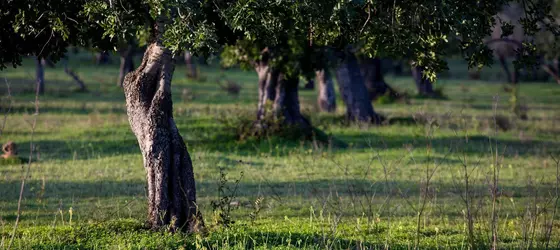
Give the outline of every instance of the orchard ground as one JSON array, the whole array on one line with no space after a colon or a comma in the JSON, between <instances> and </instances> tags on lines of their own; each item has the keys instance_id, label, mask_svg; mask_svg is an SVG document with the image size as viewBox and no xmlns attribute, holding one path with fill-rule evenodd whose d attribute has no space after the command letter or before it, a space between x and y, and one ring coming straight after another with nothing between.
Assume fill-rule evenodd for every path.
<instances>
[{"instance_id":1,"label":"orchard ground","mask_svg":"<svg viewBox=\"0 0 560 250\"><path fill-rule=\"evenodd\" d=\"M476 81L446 77L438 80L435 87L443 89L446 99L409 98L408 102L374 103L374 109L386 118L385 125L349 124L344 121L344 106L339 97L335 114L318 113L316 105L316 90L300 90L301 111L309 117L313 125L330 136L335 143L293 140L273 136L260 140L236 140L235 123L255 117L257 94L257 74L234 69L224 71L215 66L199 66L202 78L198 80L186 79L184 65L177 65L173 80L174 116L193 160L199 205L205 218L206 232L197 235L173 234L145 229L143 223L146 217L145 176L140 152L127 120L122 89L116 86L118 65L95 66L85 60L74 59L69 63L87 85L89 93L78 93L61 66L45 69L46 94L40 97L40 113L37 117L37 128L32 136L31 127L34 117L34 63L27 59L21 68L4 70L0 74L10 84L12 105L0 142L15 141L19 147L19 155L28 159L31 140L36 146L22 206L22 217L11 248L71 249L76 248L182 248L234 249L257 248L323 248L346 249L383 248L404 249L415 248L417 240L420 248L469 248L467 206L471 210L476 247L485 248L491 246L491 225L498 226L498 248L558 248L560 241L560 217L557 179L560 154L560 85L553 83L521 82L517 102L528 116L527 120L518 119L512 112L510 87L499 81ZM15 221L20 184L25 165L0 164L0 248L8 246ZM415 93L413 78L387 75L385 81L401 92ZM239 96L231 95L216 84L222 76L242 86ZM6 110L9 100L6 84L1 83L2 111ZM467 74L458 63L452 67L451 76ZM484 77L500 74L496 66L483 72ZM492 189L495 170L498 175L498 188ZM492 223L492 206L494 196L496 221ZM465 188L465 169L469 177L469 192Z\"/></svg>"}]
</instances>

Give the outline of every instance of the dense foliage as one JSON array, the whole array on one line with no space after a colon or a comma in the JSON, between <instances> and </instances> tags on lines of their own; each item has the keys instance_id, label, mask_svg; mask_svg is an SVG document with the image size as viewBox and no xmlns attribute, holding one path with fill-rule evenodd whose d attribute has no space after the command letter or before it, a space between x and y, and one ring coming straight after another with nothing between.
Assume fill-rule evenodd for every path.
<instances>
[{"instance_id":1,"label":"dense foliage","mask_svg":"<svg viewBox=\"0 0 560 250\"><path fill-rule=\"evenodd\" d=\"M287 72L304 72L316 67L322 67L325 61L324 48L331 48L339 52L351 44L370 56L385 56L410 59L427 68L426 73L433 78L436 72L447 68L443 58L447 46L458 46L470 67L479 67L491 64L491 50L481 41L489 35L494 25L502 25L505 37L511 29L511 24L497 19L496 15L509 0L485 0L477 1L445 0L416 1L332 0L312 0L291 1L217 0L213 1L193 0L164 1L144 0L114 1L109 0L75 1L60 0L48 1L27 0L23 1L8 0L1 3L0 20L2 24L0 66L20 64L22 55L51 56L55 59L61 56L68 45L87 45L101 49L115 48L120 41L125 41L131 37L143 37L147 39L154 35L152 29L156 19L165 18L167 26L163 35L166 46L174 51L180 51L187 47L194 52L212 52L226 45L226 64L258 60L264 47L277 54L272 62L284 65ZM528 41L520 51L522 61L529 63L538 52L535 44L529 39L538 33L548 41L549 47L554 45L559 33L556 21L553 16L557 3L544 0L517 0L524 8L525 16L521 21Z\"/></svg>"}]
</instances>

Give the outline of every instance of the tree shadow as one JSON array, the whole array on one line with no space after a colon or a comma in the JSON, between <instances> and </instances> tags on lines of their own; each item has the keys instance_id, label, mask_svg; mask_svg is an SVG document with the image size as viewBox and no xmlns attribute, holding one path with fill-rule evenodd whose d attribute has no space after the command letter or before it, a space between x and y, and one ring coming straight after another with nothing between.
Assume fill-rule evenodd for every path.
<instances>
[{"instance_id":1,"label":"tree shadow","mask_svg":"<svg viewBox=\"0 0 560 250\"><path fill-rule=\"evenodd\" d=\"M355 177L349 177L345 179L328 179L293 181L255 180L242 180L237 184L224 184L217 180L196 181L199 198L214 197L220 185L237 185L236 197L245 200L252 198L257 194L279 200L290 199L298 197L317 198L328 197L332 199L357 198L370 198L374 193L377 200L382 200L386 197L417 197L422 194L422 180L392 180L387 182L381 179L371 180ZM42 199L82 199L93 200L100 198L133 197L144 196L146 183L143 179L133 180L124 180L70 181L51 179L46 179L44 183L40 180L27 180L25 193L32 197L40 195ZM0 180L0 201L11 202L17 202L21 180ZM438 198L458 198L464 191L459 184L438 181L434 181L431 186L437 188ZM500 184L500 191L512 198L531 197L534 191L526 186L507 184ZM545 183L538 186L539 196L546 196L556 190L553 184ZM483 194L488 192L488 185L484 183L473 183L470 187L473 193ZM334 192L338 194L336 198L329 196ZM388 185L393 190L386 190Z\"/></svg>"},{"instance_id":2,"label":"tree shadow","mask_svg":"<svg viewBox=\"0 0 560 250\"><path fill-rule=\"evenodd\" d=\"M508 157L549 154L560 154L560 143L540 140L524 141L500 138L493 138L481 135L469 136L467 140L463 137L459 136L450 136L431 138L427 138L423 136L414 136L392 135L389 137L377 134L365 132L361 132L350 135L339 135L338 138L352 144L354 148L382 150L387 149L405 149L409 150L413 149L430 147L440 154L455 153L463 153L480 156L489 154L497 149L501 155Z\"/></svg>"}]
</instances>

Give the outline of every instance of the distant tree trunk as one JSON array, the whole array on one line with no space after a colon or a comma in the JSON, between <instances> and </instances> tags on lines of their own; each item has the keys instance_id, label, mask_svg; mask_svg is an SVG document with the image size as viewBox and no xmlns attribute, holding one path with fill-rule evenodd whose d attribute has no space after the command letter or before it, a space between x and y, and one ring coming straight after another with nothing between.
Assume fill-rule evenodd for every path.
<instances>
[{"instance_id":1,"label":"distant tree trunk","mask_svg":"<svg viewBox=\"0 0 560 250\"><path fill-rule=\"evenodd\" d=\"M132 44L128 44L126 48L120 50L119 52L120 56L120 60L119 77L116 85L122 87L125 75L134 70L134 47Z\"/></svg>"},{"instance_id":2,"label":"distant tree trunk","mask_svg":"<svg viewBox=\"0 0 560 250\"><path fill-rule=\"evenodd\" d=\"M36 63L36 87L39 89L37 90L40 95L43 95L44 93L45 88L44 71L43 65L41 61L41 59L37 58L35 59Z\"/></svg>"},{"instance_id":3,"label":"distant tree trunk","mask_svg":"<svg viewBox=\"0 0 560 250\"><path fill-rule=\"evenodd\" d=\"M272 105L275 99L275 90L278 78L279 72L274 70L271 70L266 62L261 62L255 67L258 77L259 95L258 99L257 116L257 120L261 120L265 117L267 110L267 105Z\"/></svg>"},{"instance_id":4,"label":"distant tree trunk","mask_svg":"<svg viewBox=\"0 0 560 250\"><path fill-rule=\"evenodd\" d=\"M336 109L336 98L335 94L334 85L328 69L324 69L316 71L316 81L318 85L319 92L317 101L319 108L322 112L334 112Z\"/></svg>"},{"instance_id":5,"label":"distant tree trunk","mask_svg":"<svg viewBox=\"0 0 560 250\"><path fill-rule=\"evenodd\" d=\"M364 58L361 63L361 71L364 78L365 84L369 94L370 100L374 100L381 96L385 95L388 91L392 95L397 95L397 93L385 82L382 69L382 64L381 59L377 58Z\"/></svg>"},{"instance_id":6,"label":"distant tree trunk","mask_svg":"<svg viewBox=\"0 0 560 250\"><path fill-rule=\"evenodd\" d=\"M188 51L185 51L184 56L185 62L187 69L187 77L193 79L197 79L198 77L196 67L196 63L194 62L192 54Z\"/></svg>"},{"instance_id":7,"label":"distant tree trunk","mask_svg":"<svg viewBox=\"0 0 560 250\"><path fill-rule=\"evenodd\" d=\"M42 57L41 62L44 68L46 66L50 68L55 68L55 65L52 60L51 60L47 58L43 58Z\"/></svg>"},{"instance_id":8,"label":"distant tree trunk","mask_svg":"<svg viewBox=\"0 0 560 250\"><path fill-rule=\"evenodd\" d=\"M306 84L304 85L304 89L307 90L313 90L315 87L315 81L312 79L308 79Z\"/></svg>"},{"instance_id":9,"label":"distant tree trunk","mask_svg":"<svg viewBox=\"0 0 560 250\"><path fill-rule=\"evenodd\" d=\"M108 64L110 60L109 55L110 54L106 51L102 51L104 52L99 52L95 54L95 61L96 65Z\"/></svg>"},{"instance_id":10,"label":"distant tree trunk","mask_svg":"<svg viewBox=\"0 0 560 250\"><path fill-rule=\"evenodd\" d=\"M417 87L418 95L431 97L435 94L433 90L433 86L431 81L428 79L424 77L423 72L424 70L422 66L412 66L412 74L415 81L416 87Z\"/></svg>"},{"instance_id":11,"label":"distant tree trunk","mask_svg":"<svg viewBox=\"0 0 560 250\"><path fill-rule=\"evenodd\" d=\"M282 116L284 124L293 125L297 125L303 128L311 128L310 122L304 117L302 115L300 111L300 107L298 90L299 78L298 76L288 76L280 72L277 79L273 109L277 116Z\"/></svg>"},{"instance_id":12,"label":"distant tree trunk","mask_svg":"<svg viewBox=\"0 0 560 250\"><path fill-rule=\"evenodd\" d=\"M311 123L301 114L300 109L298 89L299 77L287 77L280 71L273 69L268 69L265 77L263 71L259 76L259 101L257 115L257 128L265 128L268 121L265 121L266 117L270 116L282 119L284 125L296 125L305 130L311 129ZM271 103L273 105L267 105L267 103Z\"/></svg>"},{"instance_id":13,"label":"distant tree trunk","mask_svg":"<svg viewBox=\"0 0 560 250\"><path fill-rule=\"evenodd\" d=\"M518 69L514 67L514 70L512 74L510 70L505 56L503 55L498 55L500 63L505 73L509 83L516 84L518 81L519 75L519 71Z\"/></svg>"},{"instance_id":14,"label":"distant tree trunk","mask_svg":"<svg viewBox=\"0 0 560 250\"><path fill-rule=\"evenodd\" d=\"M143 156L144 167L147 175L148 211L148 222L152 228L160 228L167 225L173 231L182 229L191 232L197 231L203 224L202 218L197 207L195 185L192 162L184 142L174 121L172 111L171 82L174 69L174 64L171 52L162 45L161 38L148 46L140 65L136 70L126 76L123 84L128 117L131 128L136 137ZM161 24L155 27L164 27ZM160 35L164 32L159 30Z\"/></svg>"},{"instance_id":15,"label":"distant tree trunk","mask_svg":"<svg viewBox=\"0 0 560 250\"><path fill-rule=\"evenodd\" d=\"M341 95L347 109L346 114L348 120L378 123L380 122L380 118L375 112L371 103L368 92L363 79L357 59L353 54L347 53L344 60L341 65L337 68L336 75L338 82Z\"/></svg>"},{"instance_id":16,"label":"distant tree trunk","mask_svg":"<svg viewBox=\"0 0 560 250\"><path fill-rule=\"evenodd\" d=\"M401 60L397 60L393 62L393 66L394 74L397 76L402 76L403 74L403 64Z\"/></svg>"},{"instance_id":17,"label":"distant tree trunk","mask_svg":"<svg viewBox=\"0 0 560 250\"><path fill-rule=\"evenodd\" d=\"M64 72L71 77L78 86L80 92L86 92L88 91L86 86L85 84L73 70L68 67L68 58L65 57L63 60L64 62Z\"/></svg>"},{"instance_id":18,"label":"distant tree trunk","mask_svg":"<svg viewBox=\"0 0 560 250\"><path fill-rule=\"evenodd\" d=\"M548 64L544 63L542 67L543 67L543 70L547 73L559 84L560 84L560 67L559 63L560 61L558 59L554 59L552 63L553 64Z\"/></svg>"}]
</instances>

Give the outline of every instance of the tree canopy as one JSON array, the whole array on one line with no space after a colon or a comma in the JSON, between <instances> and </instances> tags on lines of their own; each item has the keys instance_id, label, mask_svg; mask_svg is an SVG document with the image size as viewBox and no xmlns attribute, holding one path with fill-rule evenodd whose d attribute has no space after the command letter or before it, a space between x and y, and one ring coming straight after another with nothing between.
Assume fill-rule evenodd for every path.
<instances>
[{"instance_id":1,"label":"tree canopy","mask_svg":"<svg viewBox=\"0 0 560 250\"><path fill-rule=\"evenodd\" d=\"M115 48L118 42L134 36L154 36L153 29L156 19L165 18L166 30L162 35L166 47L174 51L181 51L186 47L196 53L206 53L217 50L222 46L232 46L243 47L243 58L257 57L262 47L276 48L279 54L285 54L294 58L275 57L279 60L294 62L309 57L314 48L325 47L340 49L350 44L360 47L365 54L373 56L406 57L425 67L428 75L432 77L446 66L442 58L446 46L458 44L463 55L472 68L491 64L491 52L482 40L489 35L494 24L502 25L505 37L511 24L499 20L496 15L510 0L492 0L468 1L456 0L400 1L378 0L307 0L289 1L267 0L130 0L124 1L102 0L51 0L47 1L29 0L8 0L1 3L0 67L20 64L22 55L50 56L57 60L69 45L86 46L105 49ZM554 40L558 35L558 27L553 15L554 7L557 3L544 0L516 0L524 7L525 15L520 22L527 36L548 32ZM527 58L536 53L535 44L527 42L521 52ZM302 65L286 64L293 69Z\"/></svg>"}]
</instances>

